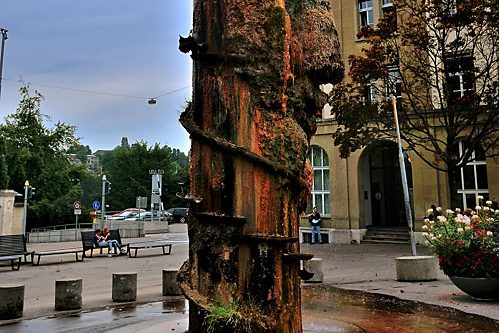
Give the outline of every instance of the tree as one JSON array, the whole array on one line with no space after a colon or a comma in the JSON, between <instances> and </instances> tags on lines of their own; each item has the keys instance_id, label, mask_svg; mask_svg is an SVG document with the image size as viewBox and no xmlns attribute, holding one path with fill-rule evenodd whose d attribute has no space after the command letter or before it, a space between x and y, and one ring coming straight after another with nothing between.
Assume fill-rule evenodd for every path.
<instances>
[{"instance_id":1,"label":"tree","mask_svg":"<svg viewBox=\"0 0 499 333\"><path fill-rule=\"evenodd\" d=\"M341 157L346 157L352 152L376 140L395 137L392 109L389 100L391 95L397 96L401 137L407 149L412 151L431 167L446 173L448 177L450 203L453 208L458 206L457 189L461 169L478 155L490 157L499 155L498 144L498 73L497 62L499 33L497 16L499 4L494 0L457 1L450 0L418 1L414 0L394 0L397 16L388 12L375 28L365 27L357 34L365 43L362 56L349 56L349 82L334 86L330 98L333 114L339 125L333 136L335 145L339 145ZM465 149L459 152L460 142Z\"/></svg>"},{"instance_id":2,"label":"tree","mask_svg":"<svg viewBox=\"0 0 499 333\"><path fill-rule=\"evenodd\" d=\"M8 169L6 159L6 150L5 141L0 136L0 189L8 189L9 181Z\"/></svg>"},{"instance_id":3,"label":"tree","mask_svg":"<svg viewBox=\"0 0 499 333\"><path fill-rule=\"evenodd\" d=\"M44 122L50 118L41 112L40 106L43 96L37 90L32 94L28 86L24 86L20 88L21 99L18 108L15 113L7 116L4 123L0 127L0 138L5 144L7 171L9 182L9 187L23 194L25 181L29 180L30 184L37 188L36 199L30 201L30 213L28 217L27 231L36 226L44 226L63 223L71 218L71 204L82 195L79 181L85 171L83 166L73 165L68 161L66 154L68 147L74 146L79 142L75 135L76 127L58 121L49 129Z\"/></svg>"},{"instance_id":4,"label":"tree","mask_svg":"<svg viewBox=\"0 0 499 333\"><path fill-rule=\"evenodd\" d=\"M130 207L135 207L135 201L137 196L143 196L150 197L151 193L151 176L148 170L155 169L161 169L165 171L162 178L163 186L162 201L166 207L176 205L184 206L186 202L181 202L179 198L174 194L180 190L178 183L187 181L188 167L188 159L183 153L176 149L172 149L167 146L161 147L158 143L149 148L146 142L137 142L129 146L127 138L123 138L121 145L102 157L102 163L104 172L108 180L112 182L112 189L110 195L105 198L112 210L119 210Z\"/></svg>"},{"instance_id":5,"label":"tree","mask_svg":"<svg viewBox=\"0 0 499 333\"><path fill-rule=\"evenodd\" d=\"M306 162L310 138L315 132L316 113L320 112L326 96L319 88L320 84L342 79L343 68L330 0L285 1L264 0L257 1L195 0L192 35L180 39L179 50L190 53L193 60L193 98L179 119L191 136L190 196L192 213L189 217L189 257L180 270L178 276L179 285L189 301L189 332L196 332L245 332L289 333L302 331L300 301L300 259L307 257L300 253L298 240L299 216L310 193L313 171Z\"/></svg>"},{"instance_id":6,"label":"tree","mask_svg":"<svg viewBox=\"0 0 499 333\"><path fill-rule=\"evenodd\" d=\"M69 148L68 153L70 154L74 154L77 159L83 164L86 164L87 159L87 155L91 155L92 153L91 148L87 145L76 144L75 146Z\"/></svg>"}]
</instances>

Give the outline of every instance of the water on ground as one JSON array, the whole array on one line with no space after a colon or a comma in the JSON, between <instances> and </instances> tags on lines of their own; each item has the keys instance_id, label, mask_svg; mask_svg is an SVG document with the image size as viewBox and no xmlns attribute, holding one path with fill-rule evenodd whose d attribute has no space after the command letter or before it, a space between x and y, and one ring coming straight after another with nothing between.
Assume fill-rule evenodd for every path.
<instances>
[{"instance_id":1,"label":"water on ground","mask_svg":"<svg viewBox=\"0 0 499 333\"><path fill-rule=\"evenodd\" d=\"M304 333L357 333L362 332L389 333L488 333L499 332L499 323L487 318L468 314L452 309L434 306L416 302L405 301L390 296L370 294L358 291L347 291L324 285L307 285L303 290L302 312ZM62 313L56 316L21 321L8 325L0 326L0 333L119 333L134 333L185 332L187 328L187 320L188 304L181 296L167 301L150 303L134 306L117 306L90 312L82 312Z\"/></svg>"}]
</instances>

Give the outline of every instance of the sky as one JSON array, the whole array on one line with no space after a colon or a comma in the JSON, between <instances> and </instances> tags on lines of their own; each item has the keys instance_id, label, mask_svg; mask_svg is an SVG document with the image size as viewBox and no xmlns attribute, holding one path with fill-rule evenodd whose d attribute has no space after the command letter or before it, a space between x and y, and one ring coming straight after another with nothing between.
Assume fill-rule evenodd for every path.
<instances>
[{"instance_id":1,"label":"sky","mask_svg":"<svg viewBox=\"0 0 499 333\"><path fill-rule=\"evenodd\" d=\"M179 35L187 36L192 26L192 0L0 0L0 28L8 29L8 38L5 42L0 102L0 121L4 123L4 117L15 112L20 101L19 89L24 83L42 93L41 112L50 116L49 128L58 121L77 126L76 134L83 145L89 145L93 152L100 149L112 149L121 144L122 137L127 137L130 144L143 140L150 146L157 143L188 152L190 145L189 136L178 121L179 115L186 102L191 99L191 58L177 50ZM156 97L156 105L149 105L148 100Z\"/></svg>"}]
</instances>

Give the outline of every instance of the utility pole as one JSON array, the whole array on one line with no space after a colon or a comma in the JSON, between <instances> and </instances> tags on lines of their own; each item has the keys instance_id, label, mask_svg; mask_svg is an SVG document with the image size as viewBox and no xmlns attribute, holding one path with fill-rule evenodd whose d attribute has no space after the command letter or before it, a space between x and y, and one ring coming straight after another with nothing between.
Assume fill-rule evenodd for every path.
<instances>
[{"instance_id":1,"label":"utility pole","mask_svg":"<svg viewBox=\"0 0 499 333\"><path fill-rule=\"evenodd\" d=\"M102 177L102 198L101 215L100 228L101 230L104 226L105 218L105 213L106 207L105 198L107 190L107 184L108 182L105 174Z\"/></svg>"},{"instance_id":2,"label":"utility pole","mask_svg":"<svg viewBox=\"0 0 499 333\"><path fill-rule=\"evenodd\" d=\"M397 102L396 97L392 94L392 102L394 117L396 128L397 141L398 145L399 155L399 162L402 182L404 198L406 215L407 222L409 227L411 243L411 247L412 255L415 256L417 255L413 223L412 220L412 213L409 194L405 164L401 142L400 130L399 126L397 110Z\"/></svg>"},{"instance_id":3,"label":"utility pole","mask_svg":"<svg viewBox=\"0 0 499 333\"><path fill-rule=\"evenodd\" d=\"M0 98L1 96L1 90L3 75L2 77L3 68L4 50L5 42L8 38L8 30L3 28L0 28L1 40L0 60Z\"/></svg>"}]
</instances>

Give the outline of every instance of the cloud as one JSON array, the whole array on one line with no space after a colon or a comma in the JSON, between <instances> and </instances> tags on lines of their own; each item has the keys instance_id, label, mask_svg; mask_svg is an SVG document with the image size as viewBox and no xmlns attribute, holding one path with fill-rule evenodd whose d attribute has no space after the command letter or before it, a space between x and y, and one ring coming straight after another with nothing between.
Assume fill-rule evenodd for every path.
<instances>
[{"instance_id":1,"label":"cloud","mask_svg":"<svg viewBox=\"0 0 499 333\"><path fill-rule=\"evenodd\" d=\"M76 125L83 144L88 144L93 150L113 148L119 144L122 136L128 136L130 143L141 139L151 144L158 142L187 152L189 144L188 136L178 123L178 113L187 99L190 99L190 88L160 98L155 106L147 105L147 98L156 96L191 85L191 60L177 49L178 35L187 33L191 26L192 6L190 1L150 0L142 2L134 0L95 0L77 1L55 0L2 0L0 19L1 25L9 30L9 38L6 44L1 98L0 103L0 116L15 112L19 99L18 89L20 84L15 81L21 78L43 94L42 112L49 114L54 121L62 121ZM141 97L144 99L101 95L112 94ZM85 90L103 93L99 94L78 92L74 90Z\"/></svg>"}]
</instances>

